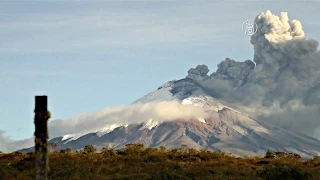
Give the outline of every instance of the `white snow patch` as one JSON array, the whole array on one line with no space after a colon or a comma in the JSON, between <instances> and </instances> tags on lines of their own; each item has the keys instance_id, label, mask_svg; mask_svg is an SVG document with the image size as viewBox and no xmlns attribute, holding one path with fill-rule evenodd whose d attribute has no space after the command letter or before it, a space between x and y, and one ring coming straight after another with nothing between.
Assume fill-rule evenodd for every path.
<instances>
[{"instance_id":1,"label":"white snow patch","mask_svg":"<svg viewBox=\"0 0 320 180\"><path fill-rule=\"evenodd\" d=\"M89 134L91 132L80 132L82 133L69 134L65 135L62 137L62 141L67 140L63 143L65 144L71 141L76 140L85 135Z\"/></svg>"},{"instance_id":2,"label":"white snow patch","mask_svg":"<svg viewBox=\"0 0 320 180\"><path fill-rule=\"evenodd\" d=\"M205 123L206 123L205 119L201 118L197 118L200 122Z\"/></svg>"},{"instance_id":3,"label":"white snow patch","mask_svg":"<svg viewBox=\"0 0 320 180\"><path fill-rule=\"evenodd\" d=\"M168 82L158 88L158 90L152 92L133 102L133 104L142 103L156 102L167 101L171 101L175 99L171 92L169 91L172 89L171 84L171 82Z\"/></svg>"},{"instance_id":4,"label":"white snow patch","mask_svg":"<svg viewBox=\"0 0 320 180\"><path fill-rule=\"evenodd\" d=\"M161 123L162 122L159 122L155 121L151 119L149 120L145 123L143 124L145 125L138 130L148 129L151 130L151 129Z\"/></svg>"},{"instance_id":5,"label":"white snow patch","mask_svg":"<svg viewBox=\"0 0 320 180\"><path fill-rule=\"evenodd\" d=\"M225 108L226 108L237 113L243 114L243 113L234 109L230 107L220 103L219 101L209 96L192 96L187 98L182 101L182 104L191 105L193 105L199 107L206 107L212 109L217 112Z\"/></svg>"},{"instance_id":6,"label":"white snow patch","mask_svg":"<svg viewBox=\"0 0 320 180\"><path fill-rule=\"evenodd\" d=\"M63 143L65 144L78 139L81 137L86 135L90 133L95 133L100 137L106 134L111 132L116 128L120 126L121 125L113 124L111 125L109 125L101 129L92 131L88 131L79 133L71 134L64 135L62 138L62 141L66 141Z\"/></svg>"},{"instance_id":7,"label":"white snow patch","mask_svg":"<svg viewBox=\"0 0 320 180\"><path fill-rule=\"evenodd\" d=\"M97 131L96 134L100 137L108 133L112 132L115 128L120 127L120 125L114 124L107 126L101 130Z\"/></svg>"}]
</instances>

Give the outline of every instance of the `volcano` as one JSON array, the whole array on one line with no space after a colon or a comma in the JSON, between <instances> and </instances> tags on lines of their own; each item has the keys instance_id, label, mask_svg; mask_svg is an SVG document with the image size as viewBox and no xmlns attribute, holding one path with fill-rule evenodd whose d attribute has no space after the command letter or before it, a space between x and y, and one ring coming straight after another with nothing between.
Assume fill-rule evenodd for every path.
<instances>
[{"instance_id":1,"label":"volcano","mask_svg":"<svg viewBox=\"0 0 320 180\"><path fill-rule=\"evenodd\" d=\"M250 41L253 46L254 52L253 60L237 61L227 58L219 63L216 71L209 75L209 68L203 64L189 70L188 75L184 78L167 82L152 92L126 106L104 109L61 120L54 120L49 123L51 142L58 145L51 150L64 149L70 147L74 150L80 149L89 144L94 145L99 149L103 147L114 148L122 148L129 143L140 143L150 147L159 147L176 148L185 145L191 148L220 151L240 156L249 156L264 155L267 150L295 153L305 157L320 156L320 126L319 122L320 88L320 53L317 49L319 44L316 40L306 38L301 23L297 20L289 21L288 14L284 11L277 16L268 11L259 14L254 21L259 29L251 37Z\"/></svg>"},{"instance_id":2,"label":"volcano","mask_svg":"<svg viewBox=\"0 0 320 180\"><path fill-rule=\"evenodd\" d=\"M205 91L195 80L189 78L185 78L180 80L167 82L156 90L137 100L132 104L143 104L153 102L160 102L176 100L183 105L191 105L195 107L205 109L207 117L203 118L197 117L193 117L186 119L179 119L169 120L161 122L150 119L142 123L122 125L111 124L105 128L92 131L75 133L53 138L49 142L57 145L53 150L65 149L70 147L74 150L78 150L89 144L93 145L100 149L104 147L113 148L122 148L129 143L140 143L150 147L157 147L164 146L168 148L177 148L185 145L190 148L220 151L240 156L249 156L264 155L267 150L279 151L296 153L306 157L308 157L320 155L320 141L314 138L292 132L286 129L253 118L235 107L232 107L221 102L209 95ZM76 118L90 118L97 117L101 118L101 114L106 113L102 110L90 114L87 116L82 115ZM68 119L63 120L68 122Z\"/></svg>"}]
</instances>

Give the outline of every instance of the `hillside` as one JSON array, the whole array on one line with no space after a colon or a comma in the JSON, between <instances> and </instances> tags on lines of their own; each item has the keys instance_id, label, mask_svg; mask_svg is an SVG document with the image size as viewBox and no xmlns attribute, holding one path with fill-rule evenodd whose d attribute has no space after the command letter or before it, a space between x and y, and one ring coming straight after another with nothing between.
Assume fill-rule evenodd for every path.
<instances>
[{"instance_id":1,"label":"hillside","mask_svg":"<svg viewBox=\"0 0 320 180\"><path fill-rule=\"evenodd\" d=\"M265 179L276 180L280 179L285 180L315 180L320 178L320 161L319 156L306 161L302 160L297 155L277 152L268 152L264 158L257 157L245 158L238 158L220 152L204 151L206 150L198 151L194 149L190 149L185 146L176 149L168 150L162 146L158 149L150 148L146 148L138 144L131 144L122 149L118 150L104 149L100 153L96 153L92 146L86 146L85 150L80 152L72 152L69 150L53 153L49 153L50 164L49 179L61 180L66 179L158 179L239 179L249 179L254 180ZM34 153L23 154L12 154L0 154L0 179L14 179L25 180L34 179Z\"/></svg>"}]
</instances>

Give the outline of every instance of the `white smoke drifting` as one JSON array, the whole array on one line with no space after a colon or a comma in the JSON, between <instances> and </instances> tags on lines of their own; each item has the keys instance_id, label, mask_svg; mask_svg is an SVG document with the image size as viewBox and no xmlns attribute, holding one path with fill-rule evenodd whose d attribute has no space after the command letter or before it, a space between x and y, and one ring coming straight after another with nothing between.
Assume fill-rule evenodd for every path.
<instances>
[{"instance_id":1,"label":"white smoke drifting","mask_svg":"<svg viewBox=\"0 0 320 180\"><path fill-rule=\"evenodd\" d=\"M22 149L27 147L31 147L34 143L34 138L30 138L22 140L18 140L18 141L10 139L9 137L5 136L5 134L4 132L0 130L0 151L4 152L5 153L15 151L15 150Z\"/></svg>"},{"instance_id":2,"label":"white smoke drifting","mask_svg":"<svg viewBox=\"0 0 320 180\"><path fill-rule=\"evenodd\" d=\"M104 126L108 126L113 125L122 126L124 125L141 123L149 121L151 118L153 122L171 121L178 119L187 119L195 117L198 118L206 118L206 108L196 107L192 105L184 105L177 101L164 101L162 102L154 102L142 104L133 104L126 106L117 107L111 108L106 108L96 112L88 113L68 119L51 121L49 124L50 136L53 137L58 137L63 135L68 134L83 132L91 132L105 128Z\"/></svg>"},{"instance_id":3,"label":"white smoke drifting","mask_svg":"<svg viewBox=\"0 0 320 180\"><path fill-rule=\"evenodd\" d=\"M163 101L161 102L155 102L140 104L132 104L130 105L103 109L99 111L87 113L74 117L60 120L49 121L49 137L52 138L59 137L68 134L94 132L103 130L112 127L124 126L130 124L137 124L146 122L152 119L154 123L179 119L183 119L187 120L191 118L198 118L203 119L207 117L206 108L196 107L192 105L184 105L177 101ZM35 139L31 138L19 141L13 141L9 138L4 136L4 133L0 131L0 151L9 152L33 146Z\"/></svg>"},{"instance_id":4,"label":"white smoke drifting","mask_svg":"<svg viewBox=\"0 0 320 180\"><path fill-rule=\"evenodd\" d=\"M246 109L266 120L274 121L283 126L313 135L318 127L320 127L319 117L320 91L320 53L317 49L319 44L316 40L308 39L306 37L301 24L298 20L293 20L289 22L288 14L283 12L278 16L274 15L269 11L260 14L256 17L255 22L258 26L257 32L251 36L251 42L254 48L254 57L253 61L247 60L243 62L237 62L228 58L220 63L216 72L212 73L209 79L201 80L188 75L188 77L198 81L203 87L213 94L227 101L251 107Z\"/></svg>"}]
</instances>

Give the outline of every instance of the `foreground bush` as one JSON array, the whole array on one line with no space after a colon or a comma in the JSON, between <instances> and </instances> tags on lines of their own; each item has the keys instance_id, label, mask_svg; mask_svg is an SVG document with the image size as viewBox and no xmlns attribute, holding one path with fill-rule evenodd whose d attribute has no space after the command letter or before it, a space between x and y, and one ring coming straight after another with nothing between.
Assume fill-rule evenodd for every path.
<instances>
[{"instance_id":1,"label":"foreground bush","mask_svg":"<svg viewBox=\"0 0 320 180\"><path fill-rule=\"evenodd\" d=\"M238 158L219 152L215 152L202 150L188 149L185 145L177 149L167 150L163 147L158 149L152 148L146 148L140 144L128 144L125 149L116 150L104 148L101 152L97 152L93 146L89 146L80 152L73 152L69 149L65 151L53 152L49 154L50 165L49 179L56 180L80 180L129 179L194 179L248 179L257 180L261 179L276 180L295 180L320 179L320 158L318 157L305 161L291 154L267 151L265 158L254 157L250 158ZM35 178L34 159L34 153L23 154L19 153L11 153L9 154L0 154L0 180L4 179L17 180L27 180Z\"/></svg>"}]
</instances>

